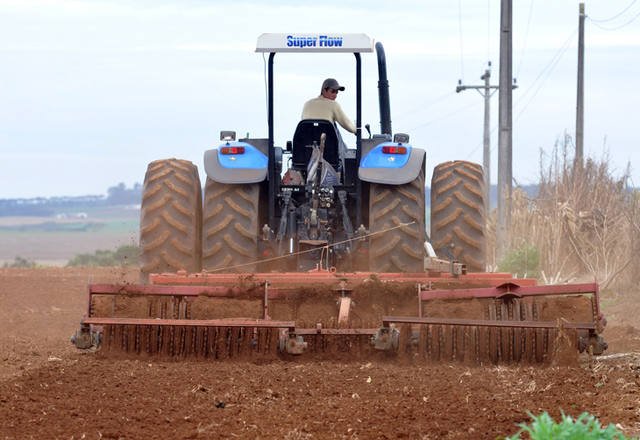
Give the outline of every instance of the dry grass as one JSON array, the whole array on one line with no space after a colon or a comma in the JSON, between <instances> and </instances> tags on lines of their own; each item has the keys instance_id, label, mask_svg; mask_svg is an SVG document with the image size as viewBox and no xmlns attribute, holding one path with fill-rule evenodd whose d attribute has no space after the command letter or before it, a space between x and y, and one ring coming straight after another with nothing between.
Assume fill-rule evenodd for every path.
<instances>
[{"instance_id":1,"label":"dry grass","mask_svg":"<svg viewBox=\"0 0 640 440\"><path fill-rule=\"evenodd\" d=\"M629 188L629 172L624 173L621 177L614 177L607 157L598 160L587 159L583 167L575 167L568 154L568 141L555 147L547 164L541 159L540 189L537 198L530 198L522 191L516 188L513 194L509 249L514 250L526 245L532 245L538 249L540 260L540 270L544 282L553 283L588 279L597 281L603 287L626 287L640 280L640 266L637 260L640 250L640 193ZM489 233L496 228L490 224Z\"/></svg>"}]
</instances>

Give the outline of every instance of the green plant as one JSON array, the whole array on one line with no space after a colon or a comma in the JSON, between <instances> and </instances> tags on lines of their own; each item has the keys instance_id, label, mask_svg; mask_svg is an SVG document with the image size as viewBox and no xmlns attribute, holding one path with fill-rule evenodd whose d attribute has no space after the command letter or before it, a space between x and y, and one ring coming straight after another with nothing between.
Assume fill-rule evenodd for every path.
<instances>
[{"instance_id":1,"label":"green plant","mask_svg":"<svg viewBox=\"0 0 640 440\"><path fill-rule=\"evenodd\" d=\"M499 264L498 267L499 271L512 273L520 276L537 277L539 276L539 254L538 249L533 245L529 244L525 244L520 247L509 252Z\"/></svg>"},{"instance_id":2,"label":"green plant","mask_svg":"<svg viewBox=\"0 0 640 440\"><path fill-rule=\"evenodd\" d=\"M115 251L105 250L98 250L93 254L79 254L72 258L67 264L67 266L116 266L137 265L140 251L139 247L131 245L119 246Z\"/></svg>"},{"instance_id":3,"label":"green plant","mask_svg":"<svg viewBox=\"0 0 640 440\"><path fill-rule=\"evenodd\" d=\"M610 424L603 428L596 417L586 412L583 413L575 420L570 416L562 414L562 419L558 424L553 420L546 411L538 416L528 413L532 420L531 424L529 425L523 423L518 425L521 429L513 437L507 437L507 440L518 440L522 438L521 435L526 433L533 440L558 440L562 439L573 440L623 440L628 439L614 425Z\"/></svg>"},{"instance_id":4,"label":"green plant","mask_svg":"<svg viewBox=\"0 0 640 440\"><path fill-rule=\"evenodd\" d=\"M33 261L27 259L17 255L12 263L7 263L5 262L3 266L5 268L35 268L37 264Z\"/></svg>"}]
</instances>

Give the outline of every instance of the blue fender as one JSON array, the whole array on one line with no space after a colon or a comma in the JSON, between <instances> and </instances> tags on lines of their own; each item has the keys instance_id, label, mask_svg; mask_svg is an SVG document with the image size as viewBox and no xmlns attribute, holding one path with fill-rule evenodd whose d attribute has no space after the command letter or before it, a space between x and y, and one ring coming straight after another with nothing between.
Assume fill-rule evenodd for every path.
<instances>
[{"instance_id":1,"label":"blue fender","mask_svg":"<svg viewBox=\"0 0 640 440\"><path fill-rule=\"evenodd\" d=\"M207 177L217 182L228 184L255 183L263 181L267 177L268 165L268 157L257 148L250 144L245 142L234 142L225 142L217 148L205 151L204 156L204 166ZM222 154L222 148L237 148L243 151L233 154Z\"/></svg>"},{"instance_id":2,"label":"blue fender","mask_svg":"<svg viewBox=\"0 0 640 440\"><path fill-rule=\"evenodd\" d=\"M370 150L366 155L362 157L358 170L359 179L367 182L394 185L400 185L408 183L415 179L423 169L426 153L423 149L413 148L412 145L392 142L383 142ZM389 147L393 148L403 147L406 149L404 154L391 153L385 152Z\"/></svg>"}]
</instances>

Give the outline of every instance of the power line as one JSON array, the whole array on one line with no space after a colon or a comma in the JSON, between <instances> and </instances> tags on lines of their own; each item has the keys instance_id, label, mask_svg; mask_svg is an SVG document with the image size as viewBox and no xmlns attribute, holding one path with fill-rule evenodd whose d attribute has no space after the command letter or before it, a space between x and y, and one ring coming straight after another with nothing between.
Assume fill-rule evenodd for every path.
<instances>
[{"instance_id":1,"label":"power line","mask_svg":"<svg viewBox=\"0 0 640 440\"><path fill-rule=\"evenodd\" d=\"M459 108L453 111L439 117L426 122L409 129L408 132L412 132L419 128L423 128L436 122L438 122L448 118L463 111L473 107L478 106L481 102L475 102L473 103Z\"/></svg>"},{"instance_id":2,"label":"power line","mask_svg":"<svg viewBox=\"0 0 640 440\"><path fill-rule=\"evenodd\" d=\"M401 112L396 114L395 118L399 118L405 115L410 114L416 114L417 109L424 110L451 97L455 94L452 90L447 92L429 101L423 102L416 106L410 109Z\"/></svg>"},{"instance_id":3,"label":"power line","mask_svg":"<svg viewBox=\"0 0 640 440\"><path fill-rule=\"evenodd\" d=\"M542 70L533 82L531 87L524 93L516 106L521 102L533 91L533 95L528 100L521 109L515 119L516 122L536 96L564 54L568 49L578 29L576 28L554 55L550 61ZM534 91L533 86L541 80L537 87Z\"/></svg>"},{"instance_id":4,"label":"power line","mask_svg":"<svg viewBox=\"0 0 640 440\"><path fill-rule=\"evenodd\" d=\"M590 17L589 17L592 22L599 23L603 23L614 20L623 14L633 6L637 1L638 0L634 0L622 10L618 13L611 17L606 19L594 19Z\"/></svg>"},{"instance_id":5,"label":"power line","mask_svg":"<svg viewBox=\"0 0 640 440\"><path fill-rule=\"evenodd\" d=\"M477 152L480 147L483 147L484 142L480 141L474 148L470 150L468 154L466 155L466 159L471 159L476 152ZM491 127L490 134L492 136L498 128L498 124L495 124L492 129ZM495 145L494 143L491 147L491 153L495 152Z\"/></svg>"},{"instance_id":6,"label":"power line","mask_svg":"<svg viewBox=\"0 0 640 440\"><path fill-rule=\"evenodd\" d=\"M486 43L487 47L487 59L490 59L490 27L491 23L490 18L490 0L487 0L487 39Z\"/></svg>"},{"instance_id":7,"label":"power line","mask_svg":"<svg viewBox=\"0 0 640 440\"><path fill-rule=\"evenodd\" d=\"M463 50L463 42L462 19L462 0L458 0L458 13L459 31L460 53L461 78L464 78L464 66L463 57L464 59Z\"/></svg>"},{"instance_id":8,"label":"power line","mask_svg":"<svg viewBox=\"0 0 640 440\"><path fill-rule=\"evenodd\" d=\"M615 27L608 27L602 26L593 20L589 17L588 17L593 24L597 27L603 30L608 31L613 31L618 30L627 26L635 21L639 16L640 18L640 12L637 13L637 14L628 21L627 22Z\"/></svg>"},{"instance_id":9,"label":"power line","mask_svg":"<svg viewBox=\"0 0 640 440\"><path fill-rule=\"evenodd\" d=\"M518 78L524 59L524 53L526 52L529 32L533 9L534 0L530 0L530 3L528 13L527 23L525 33L523 46L520 52L520 60L517 68L515 77Z\"/></svg>"},{"instance_id":10,"label":"power line","mask_svg":"<svg viewBox=\"0 0 640 440\"><path fill-rule=\"evenodd\" d=\"M491 64L489 61L488 65L480 79L484 81L484 85L463 85L460 79L456 91L457 93L469 89L475 89L484 98L484 113L483 136L483 161L485 189L485 212L488 212L488 207L489 195L491 162L490 145L490 99L494 92L499 89L499 86L490 86L491 70Z\"/></svg>"}]
</instances>

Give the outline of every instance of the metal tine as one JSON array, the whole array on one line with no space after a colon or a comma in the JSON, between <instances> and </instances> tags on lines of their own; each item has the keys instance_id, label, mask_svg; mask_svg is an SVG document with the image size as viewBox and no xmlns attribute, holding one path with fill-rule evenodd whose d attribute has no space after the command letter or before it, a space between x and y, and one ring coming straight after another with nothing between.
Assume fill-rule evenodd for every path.
<instances>
[{"instance_id":1,"label":"metal tine","mask_svg":"<svg viewBox=\"0 0 640 440\"><path fill-rule=\"evenodd\" d=\"M237 357L239 353L240 335L240 327L233 327L230 329L229 342L229 357Z\"/></svg>"},{"instance_id":2,"label":"metal tine","mask_svg":"<svg viewBox=\"0 0 640 440\"><path fill-rule=\"evenodd\" d=\"M122 351L121 332L122 334L121 329L119 325L114 325L112 331L113 331L112 336L112 348L110 348L114 351Z\"/></svg>"},{"instance_id":3,"label":"metal tine","mask_svg":"<svg viewBox=\"0 0 640 440\"><path fill-rule=\"evenodd\" d=\"M101 345L101 350L103 350L107 352L110 351L111 345L111 326L103 326L102 340Z\"/></svg>"},{"instance_id":4,"label":"metal tine","mask_svg":"<svg viewBox=\"0 0 640 440\"><path fill-rule=\"evenodd\" d=\"M158 330L157 326L147 326L147 344L145 350L146 354L152 354L157 352L158 334Z\"/></svg>"},{"instance_id":5,"label":"metal tine","mask_svg":"<svg viewBox=\"0 0 640 440\"><path fill-rule=\"evenodd\" d=\"M216 358L223 360L229 358L228 335L228 327L217 327L216 348Z\"/></svg>"},{"instance_id":6,"label":"metal tine","mask_svg":"<svg viewBox=\"0 0 640 440\"><path fill-rule=\"evenodd\" d=\"M207 327L203 329L203 339L202 343L203 349L203 353L205 358L215 358L215 353L212 349L212 342L215 338L213 337L215 330L211 327Z\"/></svg>"},{"instance_id":7,"label":"metal tine","mask_svg":"<svg viewBox=\"0 0 640 440\"><path fill-rule=\"evenodd\" d=\"M214 358L214 353L212 352L212 348L213 330L210 326L203 329L203 342L204 358Z\"/></svg>"},{"instance_id":8,"label":"metal tine","mask_svg":"<svg viewBox=\"0 0 640 440\"><path fill-rule=\"evenodd\" d=\"M120 334L119 333L119 338L120 350L124 352L127 352L128 345L127 342L127 331L126 326L122 325L119 325L118 327Z\"/></svg>"},{"instance_id":9,"label":"metal tine","mask_svg":"<svg viewBox=\"0 0 640 440\"><path fill-rule=\"evenodd\" d=\"M255 355L256 339L256 335L257 329L254 327L245 328L245 330L243 337L243 344L242 355L249 357L253 357Z\"/></svg>"},{"instance_id":10,"label":"metal tine","mask_svg":"<svg viewBox=\"0 0 640 440\"><path fill-rule=\"evenodd\" d=\"M156 354L157 353L160 355L168 355L168 337L169 329L163 326L159 326L158 331L158 342Z\"/></svg>"},{"instance_id":11,"label":"metal tine","mask_svg":"<svg viewBox=\"0 0 640 440\"><path fill-rule=\"evenodd\" d=\"M219 329L216 327L208 327L208 338L209 354L212 359L217 359L217 349L218 333Z\"/></svg>"},{"instance_id":12,"label":"metal tine","mask_svg":"<svg viewBox=\"0 0 640 440\"><path fill-rule=\"evenodd\" d=\"M399 333L398 352L398 356L405 359L408 355L409 348L408 344L410 336L410 326L406 324L401 324L399 328L400 334Z\"/></svg>"},{"instance_id":13,"label":"metal tine","mask_svg":"<svg viewBox=\"0 0 640 440\"><path fill-rule=\"evenodd\" d=\"M258 328L257 331L257 336L256 353L259 355L264 353L266 342L267 333L265 328Z\"/></svg>"},{"instance_id":14,"label":"metal tine","mask_svg":"<svg viewBox=\"0 0 640 440\"><path fill-rule=\"evenodd\" d=\"M186 356L191 357L198 357L198 353L196 350L196 346L195 339L197 331L197 327L187 327L185 330L186 334L185 339L185 352Z\"/></svg>"},{"instance_id":15,"label":"metal tine","mask_svg":"<svg viewBox=\"0 0 640 440\"><path fill-rule=\"evenodd\" d=\"M466 334L466 326L456 326L456 332L454 341L455 343L455 356L456 360L460 362L464 362L466 355L467 348L465 336Z\"/></svg>"},{"instance_id":16,"label":"metal tine","mask_svg":"<svg viewBox=\"0 0 640 440\"><path fill-rule=\"evenodd\" d=\"M425 360L432 360L433 346L433 342L432 338L433 332L433 325L425 325L425 337L424 356Z\"/></svg>"},{"instance_id":17,"label":"metal tine","mask_svg":"<svg viewBox=\"0 0 640 440\"><path fill-rule=\"evenodd\" d=\"M474 359L475 363L480 363L481 361L481 352L480 335L480 331L478 327L474 326L470 328L470 332L472 336L474 351Z\"/></svg>"},{"instance_id":18,"label":"metal tine","mask_svg":"<svg viewBox=\"0 0 640 440\"><path fill-rule=\"evenodd\" d=\"M269 330L269 346L268 344L269 349L267 353L268 354L273 354L278 352L279 334L279 329L272 328L270 329Z\"/></svg>"},{"instance_id":19,"label":"metal tine","mask_svg":"<svg viewBox=\"0 0 640 440\"><path fill-rule=\"evenodd\" d=\"M184 337L185 344L184 349L184 353L186 357L195 357L198 355L195 351L195 344L193 338L195 336L195 332L196 328L194 327L185 327L185 339Z\"/></svg>"},{"instance_id":20,"label":"metal tine","mask_svg":"<svg viewBox=\"0 0 640 440\"><path fill-rule=\"evenodd\" d=\"M432 330L432 339L431 337L432 345L431 344L432 352L432 361L440 361L441 357L442 348L443 346L441 341L442 337L442 325L435 325L431 326Z\"/></svg>"},{"instance_id":21,"label":"metal tine","mask_svg":"<svg viewBox=\"0 0 640 440\"><path fill-rule=\"evenodd\" d=\"M152 338L151 353L155 355L161 355L163 352L164 331L162 326L154 326L153 331Z\"/></svg>"},{"instance_id":22,"label":"metal tine","mask_svg":"<svg viewBox=\"0 0 640 440\"><path fill-rule=\"evenodd\" d=\"M449 362L455 360L455 334L457 326L450 326L446 325L448 326L443 326L442 337L442 361Z\"/></svg>"},{"instance_id":23,"label":"metal tine","mask_svg":"<svg viewBox=\"0 0 640 440\"><path fill-rule=\"evenodd\" d=\"M259 330L257 327L253 327L251 331L250 349L249 351L251 356L254 357L259 354Z\"/></svg>"},{"instance_id":24,"label":"metal tine","mask_svg":"<svg viewBox=\"0 0 640 440\"><path fill-rule=\"evenodd\" d=\"M133 326L133 330L134 342L133 346L135 353L139 355L141 352L141 338L142 326L135 325L137 326Z\"/></svg>"},{"instance_id":25,"label":"metal tine","mask_svg":"<svg viewBox=\"0 0 640 440\"><path fill-rule=\"evenodd\" d=\"M194 349L195 347L193 339L196 328L192 327L184 327L184 342L183 357L196 357L197 355Z\"/></svg>"},{"instance_id":26,"label":"metal tine","mask_svg":"<svg viewBox=\"0 0 640 440\"><path fill-rule=\"evenodd\" d=\"M164 336L163 340L165 344L166 355L170 357L174 356L175 350L175 327L171 326L167 327L164 327L165 333L164 331Z\"/></svg>"},{"instance_id":27,"label":"metal tine","mask_svg":"<svg viewBox=\"0 0 640 440\"><path fill-rule=\"evenodd\" d=\"M172 357L177 357L181 356L182 352L182 340L183 328L174 326L170 326L173 328L172 339L173 346L173 350L171 354Z\"/></svg>"},{"instance_id":28,"label":"metal tine","mask_svg":"<svg viewBox=\"0 0 640 440\"><path fill-rule=\"evenodd\" d=\"M206 348L203 342L206 332L206 328L198 327L193 330L193 349L192 351L196 357L201 358L206 358Z\"/></svg>"},{"instance_id":29,"label":"metal tine","mask_svg":"<svg viewBox=\"0 0 640 440\"><path fill-rule=\"evenodd\" d=\"M459 351L458 350L457 357L458 361L462 363L475 363L475 343L472 339L471 329L467 326L464 326L459 329L458 342L457 346Z\"/></svg>"}]
</instances>

